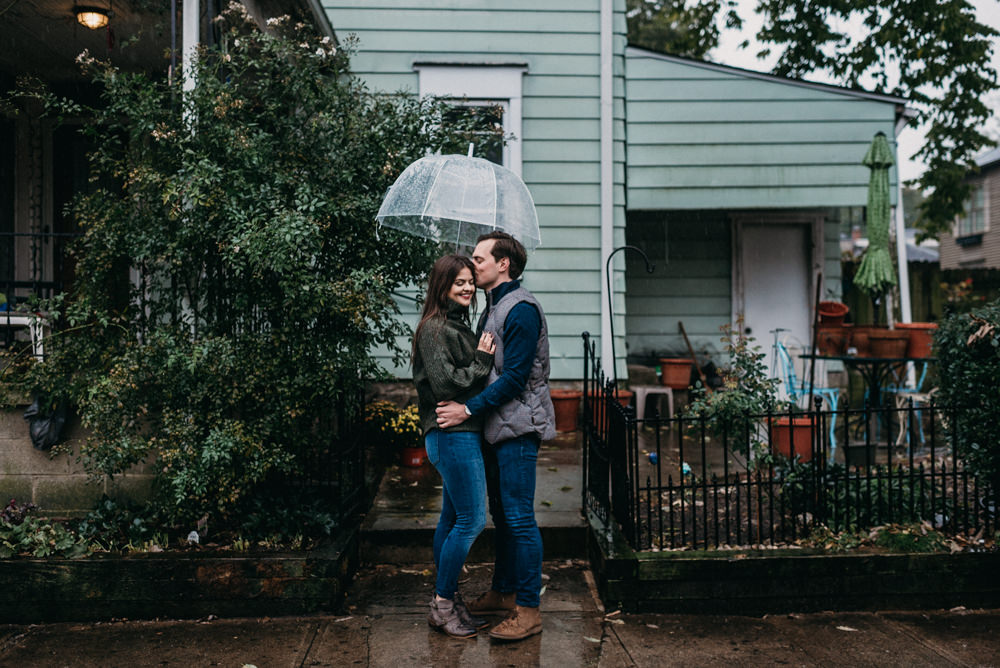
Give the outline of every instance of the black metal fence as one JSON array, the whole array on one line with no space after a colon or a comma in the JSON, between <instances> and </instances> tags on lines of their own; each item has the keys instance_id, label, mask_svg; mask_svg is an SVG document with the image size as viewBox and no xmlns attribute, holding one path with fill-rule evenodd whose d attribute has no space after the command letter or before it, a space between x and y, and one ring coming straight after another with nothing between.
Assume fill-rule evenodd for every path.
<instances>
[{"instance_id":1,"label":"black metal fence","mask_svg":"<svg viewBox=\"0 0 1000 668\"><path fill-rule=\"evenodd\" d=\"M926 523L945 533L971 535L996 529L997 521L989 492L955 455L955 444L961 439L964 410L910 402L904 405L747 416L731 433L716 433L705 418L656 416L639 421L632 409L621 404L615 388L602 374L595 345L584 333L584 505L605 521L613 517L634 549L647 550L790 544L822 525L835 531L860 530L891 523ZM836 426L831 440L830 421Z\"/></svg>"}]
</instances>

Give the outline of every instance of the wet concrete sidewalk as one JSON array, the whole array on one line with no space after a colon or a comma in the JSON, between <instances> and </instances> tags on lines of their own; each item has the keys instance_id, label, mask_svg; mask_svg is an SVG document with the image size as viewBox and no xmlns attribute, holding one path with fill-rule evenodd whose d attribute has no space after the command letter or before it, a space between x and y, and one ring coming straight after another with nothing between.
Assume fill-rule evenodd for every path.
<instances>
[{"instance_id":1,"label":"wet concrete sidewalk","mask_svg":"<svg viewBox=\"0 0 1000 668\"><path fill-rule=\"evenodd\" d=\"M580 448L578 434L568 434L543 445L539 455L536 509L548 553L564 551L574 558L551 558L543 564L543 634L510 645L489 640L485 630L472 640L454 640L427 627L425 613L434 586L429 546L440 503L440 482L432 468L389 470L362 534L362 566L338 614L299 617L106 622L0 626L0 667L19 668L189 666L273 667L346 666L401 668L415 666L535 666L616 668L674 666L1000 666L1000 610L799 614L756 617L691 615L627 614L605 610L596 595L594 577L583 558L585 528L580 513ZM490 586L491 535L487 531L477 542L459 587L468 598Z\"/></svg>"},{"instance_id":2,"label":"wet concrete sidewalk","mask_svg":"<svg viewBox=\"0 0 1000 668\"><path fill-rule=\"evenodd\" d=\"M544 565L543 633L521 642L506 644L489 640L485 631L473 640L455 640L428 628L424 616L434 580L428 564L368 567L359 573L341 614L308 617L174 621L123 621L95 624L61 624L0 627L0 666L50 668L66 666L200 666L263 667L346 666L402 668L412 666L584 666L607 668L678 666L1000 666L1000 610L818 614L750 617L605 613L593 593L592 576L581 561L556 561ZM460 586L471 596L489 584L490 567L473 564Z\"/></svg>"}]
</instances>

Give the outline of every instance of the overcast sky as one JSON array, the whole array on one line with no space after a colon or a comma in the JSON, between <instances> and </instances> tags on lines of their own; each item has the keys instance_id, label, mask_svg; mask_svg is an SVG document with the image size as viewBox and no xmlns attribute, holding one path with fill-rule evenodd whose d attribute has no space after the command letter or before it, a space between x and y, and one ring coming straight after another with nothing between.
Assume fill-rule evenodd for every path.
<instances>
[{"instance_id":1,"label":"overcast sky","mask_svg":"<svg viewBox=\"0 0 1000 668\"><path fill-rule=\"evenodd\" d=\"M762 72L769 72L777 59L773 56L765 60L759 60L754 56L761 46L753 37L760 27L761 20L753 11L758 0L737 0L740 13L744 20L744 29L738 32L725 30L721 37L719 46L708 55L710 60L724 64ZM924 135L920 128L906 128L899 137L901 166L901 176L907 180L918 177L925 169L924 164L909 159L923 145ZM969 0L976 9L978 21L1000 30L1000 3L995 0ZM994 111L994 115L987 124L986 131L995 139L1000 139L1000 94L995 93L988 98L988 102ZM994 43L992 61L994 69L1000 72L1000 41ZM827 83L839 83L820 74L812 74L807 79ZM748 49L742 50L737 47L745 39L752 41Z\"/></svg>"}]
</instances>

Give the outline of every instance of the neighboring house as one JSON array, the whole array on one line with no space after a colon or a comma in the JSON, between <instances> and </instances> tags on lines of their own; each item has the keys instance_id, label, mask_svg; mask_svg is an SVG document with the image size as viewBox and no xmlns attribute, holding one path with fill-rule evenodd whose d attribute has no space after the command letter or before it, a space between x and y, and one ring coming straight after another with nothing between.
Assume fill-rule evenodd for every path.
<instances>
[{"instance_id":1,"label":"neighboring house","mask_svg":"<svg viewBox=\"0 0 1000 668\"><path fill-rule=\"evenodd\" d=\"M951 232L940 236L940 255L941 269L1000 269L1000 147L980 156L975 160L980 170L966 179L971 187L970 195L965 204L965 212L956 219Z\"/></svg>"},{"instance_id":2,"label":"neighboring house","mask_svg":"<svg viewBox=\"0 0 1000 668\"><path fill-rule=\"evenodd\" d=\"M328 0L324 6L339 39L355 33L360 40L352 68L375 89L440 94L462 103L496 102L504 105L503 129L514 134L503 163L523 176L536 201L543 245L531 257L525 283L540 297L551 327L553 379L578 379L582 371L581 331L610 338L604 267L610 251L628 242L644 249L657 269L649 275L637 253L616 254L613 286L617 358L644 361L685 349L677 328L683 322L696 348L719 352L719 327L745 312L747 329L765 346L778 326L806 341L817 272L822 272L824 298L840 296L839 214L843 208L865 206L869 171L860 162L876 132L885 132L892 144L906 101L896 97L799 81L627 47L623 0L513 0L502 5L484 0L442 3L438 0ZM416 317L414 306L403 304L409 318ZM894 202L896 170L891 170Z\"/></svg>"},{"instance_id":3,"label":"neighboring house","mask_svg":"<svg viewBox=\"0 0 1000 668\"><path fill-rule=\"evenodd\" d=\"M197 0L178 0L178 20L171 24L170 3L152 3L135 0L78 4L65 0L45 0L41 2L10 2L3 10L0 25L0 92L12 90L20 77L35 77L55 90L94 103L94 91L75 60L85 50L126 70L167 74L172 62L168 54L172 44L176 47L174 64L179 64L186 40L212 43L215 34L210 20L220 9L222 2L209 2L202 8ZM72 278L73 267L62 260L66 237L76 232L73 223L62 211L73 195L87 186L86 142L77 132L79 119L67 119L58 127L49 119L41 119L37 106L25 101L17 113L6 117L0 111L0 289L12 302L31 295L48 296L63 289ZM333 35L317 0L243 0L250 13L262 24L265 18L286 12L316 25L321 32ZM107 24L91 30L75 18L86 8ZM183 18L185 5L197 10L198 20L185 35Z\"/></svg>"}]
</instances>

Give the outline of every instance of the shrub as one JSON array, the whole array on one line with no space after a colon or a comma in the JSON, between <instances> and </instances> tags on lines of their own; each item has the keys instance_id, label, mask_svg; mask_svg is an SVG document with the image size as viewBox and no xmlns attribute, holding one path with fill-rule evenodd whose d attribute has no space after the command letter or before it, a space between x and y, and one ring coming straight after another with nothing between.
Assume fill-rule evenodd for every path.
<instances>
[{"instance_id":1,"label":"shrub","mask_svg":"<svg viewBox=\"0 0 1000 668\"><path fill-rule=\"evenodd\" d=\"M969 468L989 482L995 495L1000 488L1000 396L995 391L1000 373L1000 300L966 313L954 314L942 321L935 335L935 347L938 360L939 391L937 399L946 412L950 406L962 407L961 421L951 421L947 413L944 423L958 453Z\"/></svg>"},{"instance_id":2,"label":"shrub","mask_svg":"<svg viewBox=\"0 0 1000 668\"><path fill-rule=\"evenodd\" d=\"M704 420L707 430L718 439L730 439L732 447L743 451L746 447L748 440L745 435L753 436L756 432L755 422L767 412L775 410L777 388L780 381L770 377L764 361L765 356L753 337L744 334L742 316L737 319L735 327L730 323L722 326L724 350L730 355L728 365L721 370L723 385L712 393L699 382L694 387L692 400L685 413L686 417ZM700 422L693 422L690 427L700 430Z\"/></svg>"},{"instance_id":3,"label":"shrub","mask_svg":"<svg viewBox=\"0 0 1000 668\"><path fill-rule=\"evenodd\" d=\"M97 148L90 158L92 190L75 198L71 211L84 235L73 250L77 278L71 291L43 305L62 328L46 342L46 361L29 369L22 387L55 400L70 400L93 435L80 449L84 465L96 476L116 476L141 461L155 460L155 507L167 522L182 523L211 516L213 526L238 526L242 503L270 478L296 475L316 449L335 448L336 433L346 428L334 416L358 398L363 380L381 374L369 351L379 344L403 356L396 339L409 333L399 321L393 291L424 275L437 248L391 230L376 231L374 217L384 192L407 164L433 150L453 151L472 134L477 120L451 113L442 101L370 93L349 71L349 52L287 20L269 20L269 33L261 32L237 4L222 17L219 46L202 50L191 64L197 84L183 92L180 81L121 71L86 56L81 58L100 90L101 105L93 109L43 95L53 115L70 114L91 118L85 130ZM481 151L491 148L477 132Z\"/></svg>"}]
</instances>

